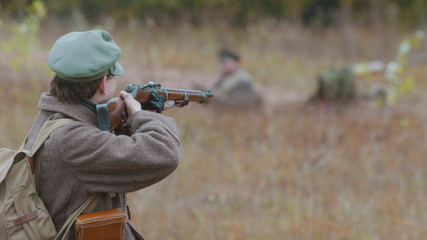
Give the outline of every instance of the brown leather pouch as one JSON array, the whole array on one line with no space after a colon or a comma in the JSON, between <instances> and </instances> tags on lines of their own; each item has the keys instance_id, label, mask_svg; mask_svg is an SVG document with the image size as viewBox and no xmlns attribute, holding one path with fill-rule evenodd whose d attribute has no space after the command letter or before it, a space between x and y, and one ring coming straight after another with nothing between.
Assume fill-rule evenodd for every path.
<instances>
[{"instance_id":1,"label":"brown leather pouch","mask_svg":"<svg viewBox=\"0 0 427 240\"><path fill-rule=\"evenodd\" d=\"M75 222L75 234L76 240L87 240L91 239L106 240L121 240L123 236L123 227L126 221L126 214L122 212L119 208L103 211L80 215Z\"/></svg>"}]
</instances>

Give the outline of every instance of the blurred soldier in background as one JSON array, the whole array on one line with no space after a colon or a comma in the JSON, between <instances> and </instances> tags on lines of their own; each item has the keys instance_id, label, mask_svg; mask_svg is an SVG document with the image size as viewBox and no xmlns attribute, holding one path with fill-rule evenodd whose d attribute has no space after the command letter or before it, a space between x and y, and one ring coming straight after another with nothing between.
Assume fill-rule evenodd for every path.
<instances>
[{"instance_id":1,"label":"blurred soldier in background","mask_svg":"<svg viewBox=\"0 0 427 240\"><path fill-rule=\"evenodd\" d=\"M311 100L325 100L329 102L344 102L352 100L356 97L355 80L355 74L349 66L345 66L341 67L333 68L328 69L317 76L317 84L318 82L317 90Z\"/></svg>"},{"instance_id":2,"label":"blurred soldier in background","mask_svg":"<svg viewBox=\"0 0 427 240\"><path fill-rule=\"evenodd\" d=\"M212 101L217 105L232 109L241 109L245 110L257 108L261 106L262 100L260 96L255 90L252 77L249 73L240 67L240 56L231 50L224 49L219 52L219 57L221 65L221 75L214 87L213 91L215 95L215 99Z\"/></svg>"}]
</instances>

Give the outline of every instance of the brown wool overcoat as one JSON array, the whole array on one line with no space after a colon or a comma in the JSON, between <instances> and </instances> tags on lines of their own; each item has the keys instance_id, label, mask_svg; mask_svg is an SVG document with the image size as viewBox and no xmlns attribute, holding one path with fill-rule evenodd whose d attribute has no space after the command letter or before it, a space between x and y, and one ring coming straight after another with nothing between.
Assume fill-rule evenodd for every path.
<instances>
[{"instance_id":1,"label":"brown wool overcoat","mask_svg":"<svg viewBox=\"0 0 427 240\"><path fill-rule=\"evenodd\" d=\"M40 158L40 182L39 194L51 215L55 225L62 225L71 213L78 208L94 193L103 193L101 200L92 212L120 208L125 212L127 202L126 193L136 191L151 185L163 179L172 173L177 167L179 159L179 143L174 120L163 115L147 111L140 111L134 114L130 120L130 125L132 129L132 136L118 136L98 129L96 114L81 104L70 104L58 102L56 98L43 92L39 102L39 111L30 130L25 148L30 149L41 126L47 120L62 118L69 118L77 120L58 129L51 135L45 143ZM131 221L124 227L124 239L138 239Z\"/></svg>"}]
</instances>

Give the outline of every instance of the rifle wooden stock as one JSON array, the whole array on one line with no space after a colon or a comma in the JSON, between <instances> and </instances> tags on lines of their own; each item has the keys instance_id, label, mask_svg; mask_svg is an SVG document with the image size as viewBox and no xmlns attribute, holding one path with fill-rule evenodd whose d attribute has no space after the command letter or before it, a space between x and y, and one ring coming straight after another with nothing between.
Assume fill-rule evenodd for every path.
<instances>
[{"instance_id":1,"label":"rifle wooden stock","mask_svg":"<svg viewBox=\"0 0 427 240\"><path fill-rule=\"evenodd\" d=\"M108 108L110 120L110 133L114 130L117 135L123 134L130 135L129 129L128 129L126 125L127 123L127 116L126 105L123 99L117 98L112 98L108 103Z\"/></svg>"},{"instance_id":2,"label":"rifle wooden stock","mask_svg":"<svg viewBox=\"0 0 427 240\"><path fill-rule=\"evenodd\" d=\"M163 97L164 102L173 101L166 106L165 104L165 110L172 107L181 107L185 106L190 102L196 102L200 104L205 102L214 95L210 91L206 92L198 90L193 90L169 88L164 88L160 86L162 85L151 82L146 85L137 85L131 84L126 86L126 92L130 93L141 105L146 105L151 99L151 94L154 90ZM117 135L124 134L131 136L130 130L127 124L127 119L128 115L126 109L126 105L123 99L117 98L113 98L107 103L110 122L110 132L114 131Z\"/></svg>"}]
</instances>

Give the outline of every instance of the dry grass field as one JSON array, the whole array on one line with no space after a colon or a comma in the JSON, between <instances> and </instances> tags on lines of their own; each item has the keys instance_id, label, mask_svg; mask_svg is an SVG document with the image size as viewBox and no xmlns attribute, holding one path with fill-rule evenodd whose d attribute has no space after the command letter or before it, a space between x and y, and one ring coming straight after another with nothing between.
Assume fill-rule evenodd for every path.
<instances>
[{"instance_id":1,"label":"dry grass field","mask_svg":"<svg viewBox=\"0 0 427 240\"><path fill-rule=\"evenodd\" d=\"M412 33L385 29L375 33L365 29L353 28L352 45L344 44L348 36L338 29L310 30L291 25L266 23L237 30L230 29L221 25L201 28L182 26L171 29L163 29L153 26L143 28L133 24L123 27L104 25L105 29L111 32L123 51L120 61L128 73L119 79L119 89L128 83L158 82L168 87L190 88L195 83L212 85L217 76L216 51L223 45L235 46L243 55L243 66L251 72L265 95L265 106L261 111L247 112L231 112L208 105L190 105L185 108L169 110L164 113L177 121L181 142L181 161L177 170L168 178L157 184L129 195L133 220L148 239L367 239L424 239L427 234L427 184L427 137L427 117L425 108L427 85L424 80L427 75L427 62L423 61L427 48L425 41L410 59L415 59L408 70L416 79L416 89L395 105L379 109L372 108L367 100L361 99L353 103L338 105L324 103L310 104L305 100L314 91L316 75L327 68L367 60L391 60L402 37ZM51 75L46 64L48 51L54 40L71 29L47 21L42 28L42 35L38 49L32 53L21 70L13 70L9 63L15 53L2 54L0 61L0 110L3 114L0 120L0 146L18 147L30 127L37 110L37 101L41 92L47 90ZM381 81L380 75L358 79L357 86L363 94L373 82ZM6 41L8 36L0 33L1 40Z\"/></svg>"}]
</instances>

